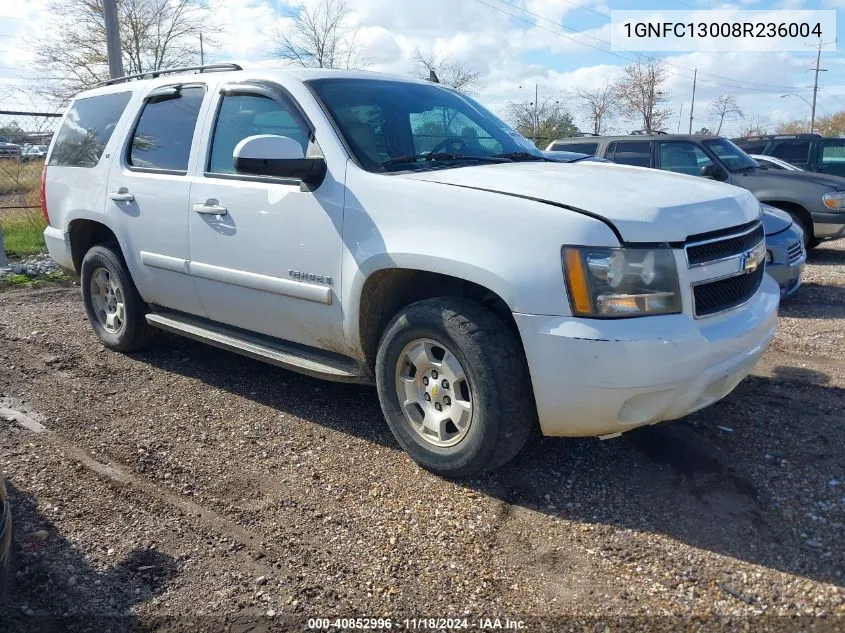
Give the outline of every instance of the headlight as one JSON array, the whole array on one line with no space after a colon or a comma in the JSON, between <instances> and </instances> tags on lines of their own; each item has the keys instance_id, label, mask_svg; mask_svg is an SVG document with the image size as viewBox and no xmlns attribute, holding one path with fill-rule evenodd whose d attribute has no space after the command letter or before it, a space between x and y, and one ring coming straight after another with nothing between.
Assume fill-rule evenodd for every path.
<instances>
[{"instance_id":1,"label":"headlight","mask_svg":"<svg viewBox=\"0 0 845 633\"><path fill-rule=\"evenodd\" d=\"M563 247L563 264L567 287L573 311L578 316L615 318L674 313L682 312L678 276L673 253L669 248L613 248L591 247Z\"/></svg>"},{"instance_id":2,"label":"headlight","mask_svg":"<svg viewBox=\"0 0 845 633\"><path fill-rule=\"evenodd\" d=\"M845 209L845 191L840 192L831 192L822 196L822 200L825 207L837 211Z\"/></svg>"}]
</instances>

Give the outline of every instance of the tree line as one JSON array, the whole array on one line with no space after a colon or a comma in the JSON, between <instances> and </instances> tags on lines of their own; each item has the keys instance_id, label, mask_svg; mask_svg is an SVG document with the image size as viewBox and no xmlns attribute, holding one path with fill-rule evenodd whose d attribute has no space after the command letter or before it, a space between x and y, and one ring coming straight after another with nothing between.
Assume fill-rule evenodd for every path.
<instances>
[{"instance_id":1,"label":"tree line","mask_svg":"<svg viewBox=\"0 0 845 633\"><path fill-rule=\"evenodd\" d=\"M582 87L566 94L544 94L535 100L512 101L505 106L506 118L520 133L539 142L585 132L600 135L614 130L622 121L647 133L665 130L673 114L667 106L670 99L667 83L671 73L663 59L643 54L623 68L620 79L599 87ZM130 74L199 64L205 50L214 49L217 37L224 32L224 25L217 22L206 0L118 0L118 17L125 73ZM51 30L34 43L37 68L54 80L45 83L42 90L59 105L77 93L108 78L105 29L101 0L53 0L48 9L62 22L62 29ZM269 54L291 64L305 67L358 69L370 66L354 18L350 0L318 0L289 10L287 27L271 35L275 45ZM434 80L471 95L484 88L484 77L467 64L431 50L417 48L412 55L415 76ZM743 115L733 95L722 95L710 102L708 112L713 128L699 128L699 133L721 133L725 121ZM845 112L817 120L817 129L837 136L845 131ZM781 124L776 131L799 131L807 127L802 120ZM580 131L575 124L573 109L588 125ZM761 131L748 127L743 132Z\"/></svg>"}]
</instances>

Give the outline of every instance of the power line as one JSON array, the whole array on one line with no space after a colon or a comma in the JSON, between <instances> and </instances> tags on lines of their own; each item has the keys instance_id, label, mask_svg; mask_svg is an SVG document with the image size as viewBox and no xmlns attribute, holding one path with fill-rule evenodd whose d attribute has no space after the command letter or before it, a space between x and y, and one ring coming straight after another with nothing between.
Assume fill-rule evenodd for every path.
<instances>
[{"instance_id":1,"label":"power line","mask_svg":"<svg viewBox=\"0 0 845 633\"><path fill-rule=\"evenodd\" d=\"M793 88L785 86L735 79L721 75L699 71L698 74L725 80L739 85L731 85L701 78L698 79L703 82L730 88L750 90L760 92L777 92ZM596 47L561 33L542 26L522 16L513 14L500 8L486 3L481 0L475 0L477 2L543 30L576 42L598 51L618 57L626 61L632 62L637 60L620 55L614 51ZM607 46L612 46L609 42L559 23L529 10L518 6L507 0L496 0L501 3L576 34L589 38ZM688 72L693 69L676 64L664 58L665 64ZM606 19L606 15L588 8L576 3L563 0L569 4L588 10ZM759 89L751 88L748 84L767 87ZM625 50L625 52L637 55L634 51ZM691 75L681 75L690 79Z\"/></svg>"}]
</instances>

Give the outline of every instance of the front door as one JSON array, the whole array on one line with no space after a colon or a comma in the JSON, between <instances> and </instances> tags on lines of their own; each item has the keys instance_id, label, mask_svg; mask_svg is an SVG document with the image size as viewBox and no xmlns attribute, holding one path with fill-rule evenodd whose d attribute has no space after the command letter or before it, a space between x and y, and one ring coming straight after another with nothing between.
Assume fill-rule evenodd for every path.
<instances>
[{"instance_id":1,"label":"front door","mask_svg":"<svg viewBox=\"0 0 845 633\"><path fill-rule=\"evenodd\" d=\"M188 174L195 130L206 92L205 86L196 84L155 89L146 99L126 143L112 162L105 212L111 217L112 226L122 227L121 246L136 286L146 302L198 315L204 315L192 277L188 275L189 251L187 207L191 182Z\"/></svg>"},{"instance_id":2,"label":"front door","mask_svg":"<svg viewBox=\"0 0 845 633\"><path fill-rule=\"evenodd\" d=\"M344 353L340 296L340 281L344 192L343 170L335 181L331 164L323 184L311 192L297 180L236 174L233 165L233 149L244 138L262 133L292 137L307 151L313 142L313 128L288 94L282 90L233 84L224 87L216 98L204 145L204 164L198 165L190 191L189 222L191 261L190 269L208 316L216 321L285 340Z\"/></svg>"}]
</instances>

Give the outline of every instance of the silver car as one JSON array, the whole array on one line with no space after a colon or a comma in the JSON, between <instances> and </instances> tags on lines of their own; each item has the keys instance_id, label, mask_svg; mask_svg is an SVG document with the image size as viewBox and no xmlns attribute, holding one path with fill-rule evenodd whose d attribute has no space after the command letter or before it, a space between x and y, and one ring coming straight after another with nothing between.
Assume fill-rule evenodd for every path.
<instances>
[{"instance_id":1,"label":"silver car","mask_svg":"<svg viewBox=\"0 0 845 633\"><path fill-rule=\"evenodd\" d=\"M766 235L766 272L776 280L780 286L782 298L793 295L800 286L800 278L806 259L803 230L792 218L788 213L767 205L762 205L764 210L763 219L763 224Z\"/></svg>"}]
</instances>

